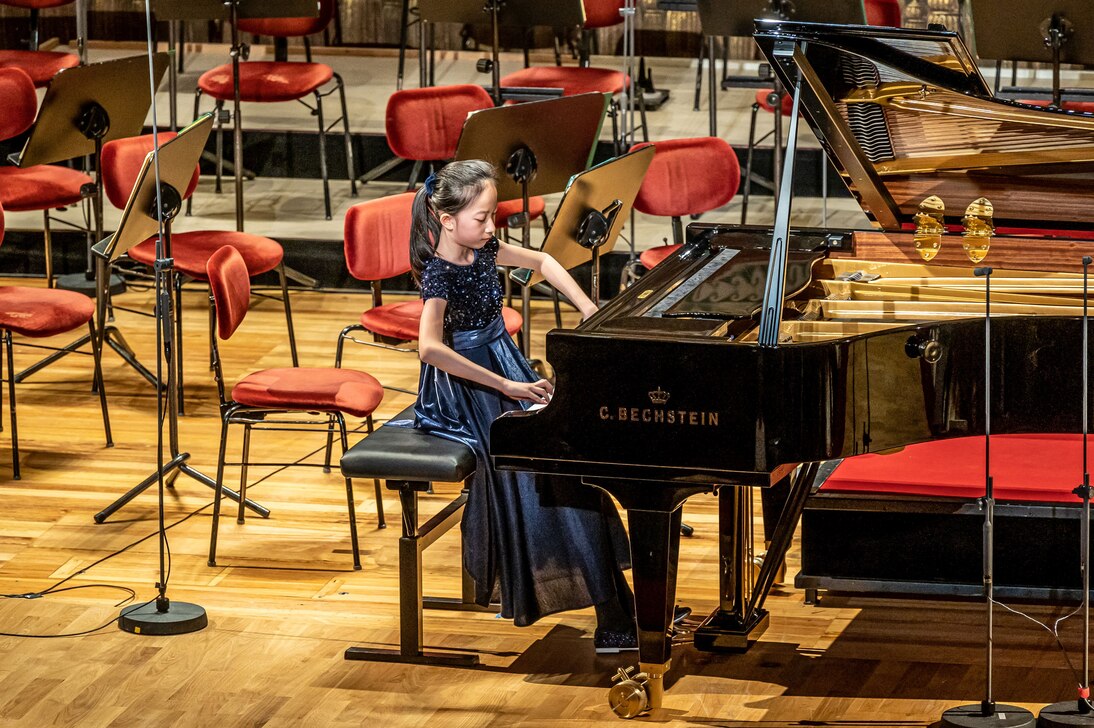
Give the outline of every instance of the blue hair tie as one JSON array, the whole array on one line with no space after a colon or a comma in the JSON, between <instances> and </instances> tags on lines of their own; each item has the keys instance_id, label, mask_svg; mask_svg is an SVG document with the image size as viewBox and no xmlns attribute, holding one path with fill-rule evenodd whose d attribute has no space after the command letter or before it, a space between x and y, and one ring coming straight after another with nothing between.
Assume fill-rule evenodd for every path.
<instances>
[{"instance_id":1,"label":"blue hair tie","mask_svg":"<svg viewBox=\"0 0 1094 728\"><path fill-rule=\"evenodd\" d=\"M435 187L436 177L435 173L430 173L426 179L423 186L427 196L432 197L434 193Z\"/></svg>"}]
</instances>

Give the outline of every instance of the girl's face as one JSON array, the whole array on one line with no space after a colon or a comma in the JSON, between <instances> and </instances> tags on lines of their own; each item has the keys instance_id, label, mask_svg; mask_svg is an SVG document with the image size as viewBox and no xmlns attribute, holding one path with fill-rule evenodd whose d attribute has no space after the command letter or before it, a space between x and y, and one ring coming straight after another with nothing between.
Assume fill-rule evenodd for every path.
<instances>
[{"instance_id":1,"label":"girl's face","mask_svg":"<svg viewBox=\"0 0 1094 728\"><path fill-rule=\"evenodd\" d=\"M443 215L441 222L455 243L468 248L479 249L493 237L495 232L494 217L497 205L497 194L495 184L486 184L481 193L469 204L454 215Z\"/></svg>"}]
</instances>

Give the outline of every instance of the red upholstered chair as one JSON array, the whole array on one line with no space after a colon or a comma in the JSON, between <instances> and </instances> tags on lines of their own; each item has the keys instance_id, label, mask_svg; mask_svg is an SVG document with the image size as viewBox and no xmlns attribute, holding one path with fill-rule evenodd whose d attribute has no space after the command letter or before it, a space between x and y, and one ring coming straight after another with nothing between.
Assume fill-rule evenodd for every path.
<instances>
[{"instance_id":1,"label":"red upholstered chair","mask_svg":"<svg viewBox=\"0 0 1094 728\"><path fill-rule=\"evenodd\" d=\"M51 210L77 204L83 199L84 185L93 190L91 177L77 170L57 165L38 165L29 167L0 166L0 204L9 211L42 211L44 216L45 270L49 286L53 286L53 275L50 220L49 215ZM0 140L6 140L23 133L34 123L38 102L32 79L22 70L15 68L0 68L0 99L4 105L4 111L0 115Z\"/></svg>"},{"instance_id":2,"label":"red upholstered chair","mask_svg":"<svg viewBox=\"0 0 1094 728\"><path fill-rule=\"evenodd\" d=\"M698 215L725 205L735 196L740 184L740 169L736 154L727 142L717 137L701 137L656 142L654 156L634 203L634 208L644 214L672 217L673 244L659 246L645 250L639 260L647 269L651 269L678 249L683 242L683 227L681 218L685 215ZM648 145L637 145L635 149Z\"/></svg>"},{"instance_id":3,"label":"red upholstered chair","mask_svg":"<svg viewBox=\"0 0 1094 728\"><path fill-rule=\"evenodd\" d=\"M69 5L75 0L0 0L0 5L28 9L30 13L30 32L27 50L0 50L0 68L18 68L26 72L32 79L36 87L46 87L54 76L61 70L79 65L79 58L76 54L64 52L38 50L39 44L39 10Z\"/></svg>"},{"instance_id":4,"label":"red upholstered chair","mask_svg":"<svg viewBox=\"0 0 1094 728\"><path fill-rule=\"evenodd\" d=\"M411 272L409 244L413 193L403 194L358 203L347 211L344 229L344 251L349 272L356 279L372 282L373 306L362 313L360 323L348 326L340 333L337 344L335 367L341 365L344 343L347 339L359 343L397 349L401 351L415 351L415 348L400 348L398 344L417 341L423 304L421 298L385 305L382 300L381 281ZM520 330L523 322L520 313L505 306L502 311L508 333L512 335ZM372 332L373 341L354 338L354 331Z\"/></svg>"},{"instance_id":5,"label":"red upholstered chair","mask_svg":"<svg viewBox=\"0 0 1094 728\"><path fill-rule=\"evenodd\" d=\"M181 386L183 338L181 327L181 288L186 279L207 282L207 262L220 247L232 245L241 253L251 277L275 270L279 277L293 366L299 365L281 244L266 237L235 231L195 231L190 232L171 232L172 255L178 276L175 294L180 315L176 319L178 326L179 381ZM103 146L102 167L105 195L117 209L124 209L145 157L154 147L152 134L108 142ZM156 260L155 241L153 237L127 251L130 258L151 267ZM189 188L182 195L187 199L196 187L199 173L196 167ZM178 136L173 132L161 132L160 144ZM210 342L214 339L212 311L210 307Z\"/></svg>"},{"instance_id":6,"label":"red upholstered chair","mask_svg":"<svg viewBox=\"0 0 1094 728\"><path fill-rule=\"evenodd\" d=\"M394 168L402 160L410 160L414 162L407 189L414 190L424 164L443 161L454 159L463 126L469 114L493 107L493 102L489 94L480 86L469 84L459 84L397 91L388 98L385 116L385 133L388 145L397 157L371 170L361 178L363 182L372 181ZM498 229L507 230L509 217L522 209L521 200L500 201L494 223ZM533 220L542 216L546 207L542 197L534 196L529 199L529 214Z\"/></svg>"},{"instance_id":7,"label":"red upholstered chair","mask_svg":"<svg viewBox=\"0 0 1094 728\"><path fill-rule=\"evenodd\" d=\"M107 447L113 446L101 369L101 360L94 323L95 302L82 293L54 289L16 286L0 286L0 337L2 337L8 365L8 400L12 443L13 479L17 480L21 477L19 457L17 415L15 390L16 374L13 355L14 349L13 334L38 339L65 333L87 326L91 335L94 358L94 383L98 393L103 420ZM0 204L0 243L3 239L4 229L3 206Z\"/></svg>"},{"instance_id":8,"label":"red upholstered chair","mask_svg":"<svg viewBox=\"0 0 1094 728\"><path fill-rule=\"evenodd\" d=\"M865 12L868 25L884 27L901 27L902 21L900 4L899 0L864 0Z\"/></svg>"},{"instance_id":9,"label":"red upholstered chair","mask_svg":"<svg viewBox=\"0 0 1094 728\"><path fill-rule=\"evenodd\" d=\"M291 415L286 429L298 430L309 423L308 414L319 414L323 419L313 422L325 433L335 426L339 428L343 453L348 447L345 414L365 419L368 432L373 430L372 414L383 398L383 389L375 378L364 372L335 368L285 368L261 370L247 375L236 383L228 399L225 394L223 371L217 345L214 340L214 359L222 420L209 557L209 565L215 565L219 519L229 425L236 424L244 425L241 465L241 503L245 499L251 428L257 424L263 429L277 429L276 415ZM219 339L226 340L233 335L247 314L250 300L250 275L246 262L234 247L226 246L215 252L208 261L207 276L214 305ZM346 477L345 481L354 568L361 569L352 480ZM379 481L375 485L379 527L385 526ZM237 520L243 524L245 514L240 509Z\"/></svg>"},{"instance_id":10,"label":"red upholstered chair","mask_svg":"<svg viewBox=\"0 0 1094 728\"><path fill-rule=\"evenodd\" d=\"M320 12L317 18L265 19L240 19L239 24L240 31L278 38L303 37L307 62L269 61L251 61L240 63L240 97L242 102L273 102L296 101L312 109L303 99L313 95L319 130L319 160L321 176L323 181L326 219L331 219L332 213L326 154L326 126L323 113L322 99L337 90L340 98L344 141L352 197L357 197L356 180L343 79L329 65L313 62L309 36L323 31L332 20L335 10L334 0L319 0ZM195 98L195 119L198 115L202 93L208 95L216 101L218 116L223 104L234 100L232 63L228 63L207 71L199 77ZM319 90L333 79L336 88L325 92ZM217 192L219 190L221 159L218 154ZM218 125L218 134L223 132Z\"/></svg>"}]
</instances>

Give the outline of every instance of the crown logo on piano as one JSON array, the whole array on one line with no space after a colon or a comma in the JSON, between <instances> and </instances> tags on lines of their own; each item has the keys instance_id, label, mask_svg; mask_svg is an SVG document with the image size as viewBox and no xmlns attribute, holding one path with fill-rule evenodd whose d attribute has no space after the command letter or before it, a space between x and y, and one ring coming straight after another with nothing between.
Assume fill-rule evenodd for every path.
<instances>
[{"instance_id":1,"label":"crown logo on piano","mask_svg":"<svg viewBox=\"0 0 1094 728\"><path fill-rule=\"evenodd\" d=\"M658 387L658 389L648 392L649 398L653 404L660 405L666 404L670 397L670 393L667 392Z\"/></svg>"}]
</instances>

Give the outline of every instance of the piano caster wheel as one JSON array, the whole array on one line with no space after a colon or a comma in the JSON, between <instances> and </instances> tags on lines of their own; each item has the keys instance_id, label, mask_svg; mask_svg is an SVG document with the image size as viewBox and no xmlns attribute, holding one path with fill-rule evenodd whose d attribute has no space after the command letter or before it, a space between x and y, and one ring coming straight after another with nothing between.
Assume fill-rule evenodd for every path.
<instances>
[{"instance_id":1,"label":"piano caster wheel","mask_svg":"<svg viewBox=\"0 0 1094 728\"><path fill-rule=\"evenodd\" d=\"M625 719L631 719L649 711L650 707L649 695L647 687L649 681L647 673L641 672L634 674L635 667L621 668L611 680L615 683L609 690L609 706L616 715Z\"/></svg>"}]
</instances>

